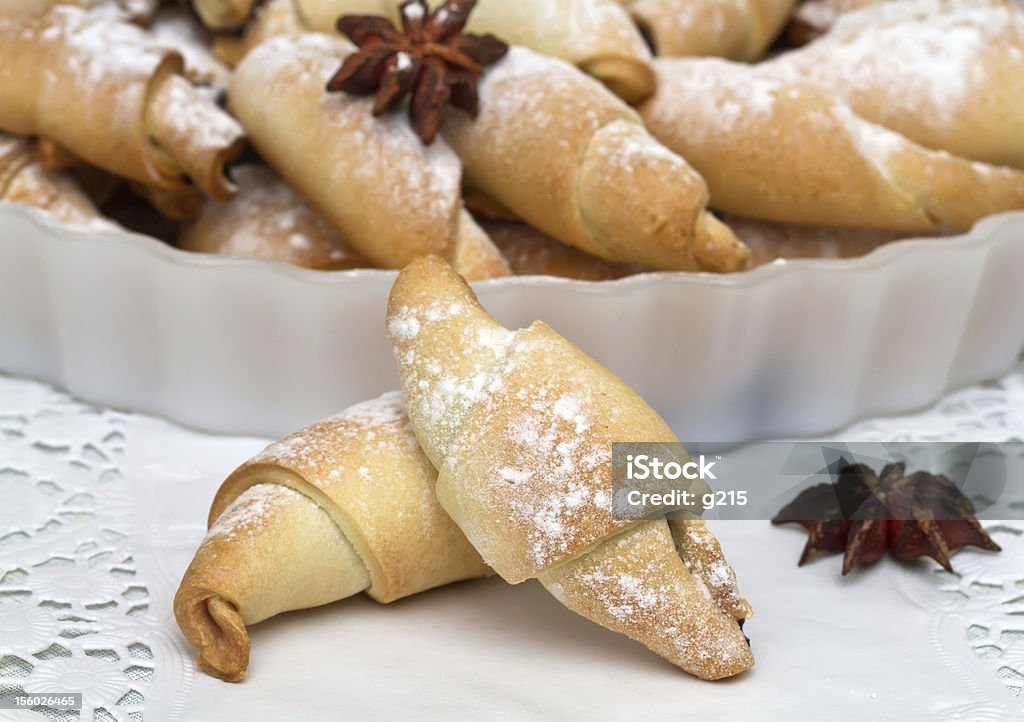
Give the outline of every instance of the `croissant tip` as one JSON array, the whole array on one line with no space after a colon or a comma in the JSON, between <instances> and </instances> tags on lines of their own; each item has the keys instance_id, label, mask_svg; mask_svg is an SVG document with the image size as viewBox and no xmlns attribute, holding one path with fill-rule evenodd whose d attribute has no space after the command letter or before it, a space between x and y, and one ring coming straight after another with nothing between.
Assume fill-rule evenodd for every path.
<instances>
[{"instance_id":1,"label":"croissant tip","mask_svg":"<svg viewBox=\"0 0 1024 722\"><path fill-rule=\"evenodd\" d=\"M202 657L199 657L197 661L198 667L209 675L228 683L238 683L244 680L247 676L247 668L242 668L239 670L224 670L212 665Z\"/></svg>"},{"instance_id":2,"label":"croissant tip","mask_svg":"<svg viewBox=\"0 0 1024 722\"><path fill-rule=\"evenodd\" d=\"M429 254L420 257L409 263L400 274L407 277L415 275L430 276L437 276L443 274L455 274L454 268L451 265L445 258L437 254Z\"/></svg>"}]
</instances>

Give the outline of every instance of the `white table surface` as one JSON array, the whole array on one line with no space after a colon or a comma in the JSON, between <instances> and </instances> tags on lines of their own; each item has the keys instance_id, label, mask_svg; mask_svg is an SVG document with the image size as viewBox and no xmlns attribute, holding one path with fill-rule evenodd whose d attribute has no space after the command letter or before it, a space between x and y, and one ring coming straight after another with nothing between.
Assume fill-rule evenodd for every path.
<instances>
[{"instance_id":1,"label":"white table surface","mask_svg":"<svg viewBox=\"0 0 1024 722\"><path fill-rule=\"evenodd\" d=\"M1004 551L998 555L966 550L953 556L958 576L946 575L930 559L903 565L887 559L842 579L839 557L827 557L801 569L795 566L806 536L800 527L774 528L766 522L719 521L712 524L738 574L742 591L757 609L748 627L758 666L735 680L712 684L690 678L643 648L570 613L532 581L512 588L495 579L459 584L384 607L362 597L308 612L288 614L253 628L250 675L242 684L228 685L197 672L191 652L173 622L170 600L200 538L209 503L223 476L265 445L264 439L205 436L150 417L92 408L38 383L0 377L0 689L84 691L83 720L202 720L527 719L918 720L1024 720L1024 522L988 523ZM835 436L842 440L1004 440L1024 438L1024 372L1019 371L998 382L963 390L919 415L863 422ZM0 710L0 720L63 720L75 717Z\"/></svg>"}]
</instances>

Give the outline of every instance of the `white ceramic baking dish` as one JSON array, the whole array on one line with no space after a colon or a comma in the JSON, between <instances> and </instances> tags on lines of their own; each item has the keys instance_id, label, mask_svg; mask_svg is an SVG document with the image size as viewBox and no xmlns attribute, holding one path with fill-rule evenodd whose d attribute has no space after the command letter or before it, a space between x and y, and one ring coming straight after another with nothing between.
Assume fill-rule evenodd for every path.
<instances>
[{"instance_id":1,"label":"white ceramic baking dish","mask_svg":"<svg viewBox=\"0 0 1024 722\"><path fill-rule=\"evenodd\" d=\"M647 274L603 284L524 276L478 284L480 299L505 324L518 327L540 317L624 378L659 409L684 439L725 441L821 434L865 416L908 411L929 404L950 388L998 376L1013 365L1024 347L1024 212L986 218L970 234L936 240L900 241L857 260L809 260L778 262L741 275ZM58 225L33 209L0 203L0 371L52 382L94 403L157 414L205 430L276 437L398 384L382 320L394 273L381 271L313 272L274 262L187 254L145 237L112 230L77 230Z\"/></svg>"}]
</instances>

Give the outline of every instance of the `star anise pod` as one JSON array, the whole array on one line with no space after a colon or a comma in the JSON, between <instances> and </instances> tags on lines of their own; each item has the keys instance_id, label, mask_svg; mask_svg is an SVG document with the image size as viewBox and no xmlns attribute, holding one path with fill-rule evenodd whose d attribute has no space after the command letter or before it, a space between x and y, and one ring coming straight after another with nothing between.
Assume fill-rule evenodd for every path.
<instances>
[{"instance_id":1,"label":"star anise pod","mask_svg":"<svg viewBox=\"0 0 1024 722\"><path fill-rule=\"evenodd\" d=\"M345 15L338 20L337 28L358 46L328 83L328 90L363 95L377 94L373 113L378 116L395 109L410 94L409 112L413 129L425 144L429 144L437 137L447 104L463 110L475 118L479 108L477 81L486 66L495 62L508 52L508 45L492 35L478 35L462 33L476 0L448 0L432 14L424 0L408 0L401 5L402 32L388 18L366 15Z\"/></svg>"},{"instance_id":2,"label":"star anise pod","mask_svg":"<svg viewBox=\"0 0 1024 722\"><path fill-rule=\"evenodd\" d=\"M993 551L1001 550L974 517L975 508L971 502L949 478L920 472L907 476L904 463L886 465L879 477L867 466L859 464L843 467L834 483L821 484L804 490L772 520L776 524L796 522L808 529L809 537L799 562L800 566L823 552L844 552L843 571L844 576L857 566L876 562L888 551L895 558L906 561L927 555L951 572L950 552L965 546L974 546Z\"/></svg>"}]
</instances>

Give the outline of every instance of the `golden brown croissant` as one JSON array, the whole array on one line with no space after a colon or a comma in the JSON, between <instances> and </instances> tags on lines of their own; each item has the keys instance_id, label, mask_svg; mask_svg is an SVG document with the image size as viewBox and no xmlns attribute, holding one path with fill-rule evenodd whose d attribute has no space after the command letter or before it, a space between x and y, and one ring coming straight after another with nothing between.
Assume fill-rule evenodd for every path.
<instances>
[{"instance_id":1,"label":"golden brown croissant","mask_svg":"<svg viewBox=\"0 0 1024 722\"><path fill-rule=\"evenodd\" d=\"M215 676L231 682L242 680L248 668L250 644L246 627L286 611L324 605L365 591L378 602L386 603L442 585L491 573L437 503L433 493L436 472L418 448L399 393L391 393L288 436L240 467L221 485L210 511L210 528L182 580L174 602L174 613L184 635L199 654L200 667Z\"/></svg>"},{"instance_id":2,"label":"golden brown croissant","mask_svg":"<svg viewBox=\"0 0 1024 722\"><path fill-rule=\"evenodd\" d=\"M461 271L475 280L510 274L504 259L463 206L461 198L462 163L443 141L425 147L412 130L403 113L374 118L372 98L327 93L325 84L353 48L345 39L317 34L308 34L297 37L278 37L255 48L234 72L229 103L266 161L361 255L378 268L397 268L424 254L438 253L457 263Z\"/></svg>"},{"instance_id":3,"label":"golden brown croissant","mask_svg":"<svg viewBox=\"0 0 1024 722\"><path fill-rule=\"evenodd\" d=\"M640 109L652 133L690 162L710 184L713 206L722 212L784 223L878 229L912 233L931 233L946 229L968 229L980 218L996 213L1024 208L1024 173L1007 168L985 165L923 147L894 132L860 118L849 106L818 86L776 80L768 70L722 60L706 59L658 59L655 64L660 80L659 92Z\"/></svg>"},{"instance_id":4,"label":"golden brown croissant","mask_svg":"<svg viewBox=\"0 0 1024 722\"><path fill-rule=\"evenodd\" d=\"M224 174L224 165L241 151L244 140L243 128L179 74L184 70L181 55L158 45L144 30L111 16L60 5L40 16L0 19L0 61L5 69L0 75L0 129L22 135L37 136L56 143L83 160L121 176L158 189L181 188L190 180L211 198L229 200L235 189Z\"/></svg>"},{"instance_id":5,"label":"golden brown croissant","mask_svg":"<svg viewBox=\"0 0 1024 722\"><path fill-rule=\"evenodd\" d=\"M1024 169L1024 4L1010 0L903 0L877 4L841 16L828 34L804 48L780 56L765 67L763 72L783 80L814 83L845 100L859 116L894 130L925 146L982 162Z\"/></svg>"},{"instance_id":6,"label":"golden brown croissant","mask_svg":"<svg viewBox=\"0 0 1024 722\"><path fill-rule=\"evenodd\" d=\"M727 227L707 212L708 192L703 179L684 160L649 135L634 110L570 64L517 47L487 71L480 83L480 114L475 120L462 113L450 113L441 133L463 161L467 182L531 225L558 240L605 260L640 264L667 270L703 269L722 272L738 271L746 261L748 252Z\"/></svg>"},{"instance_id":7,"label":"golden brown croissant","mask_svg":"<svg viewBox=\"0 0 1024 722\"><path fill-rule=\"evenodd\" d=\"M185 250L226 255L256 256L278 260L307 268L325 270L344 270L368 265L279 176L266 166L251 164L238 166L232 172L239 189L238 197L226 204L210 201L205 203L197 220L182 230L178 245Z\"/></svg>"},{"instance_id":8,"label":"golden brown croissant","mask_svg":"<svg viewBox=\"0 0 1024 722\"><path fill-rule=\"evenodd\" d=\"M490 566L510 584L536 577L564 605L604 626L635 639L690 673L709 680L736 675L754 663L738 621L751 613L737 595L731 570L712 591L706 581L714 557L727 568L719 550L698 526L616 520L612 514L612 442L677 440L668 425L625 384L542 322L512 333L496 322L481 308L470 288L439 257L424 257L399 274L388 305L388 326L413 426L424 451L439 470L436 497ZM690 542L701 546L680 553Z\"/></svg>"}]
</instances>

